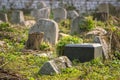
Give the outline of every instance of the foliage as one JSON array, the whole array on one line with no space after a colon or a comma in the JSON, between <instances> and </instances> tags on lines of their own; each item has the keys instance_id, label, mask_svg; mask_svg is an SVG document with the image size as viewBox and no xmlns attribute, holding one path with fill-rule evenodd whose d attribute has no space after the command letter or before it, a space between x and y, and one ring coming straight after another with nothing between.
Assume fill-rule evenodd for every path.
<instances>
[{"instance_id":1,"label":"foliage","mask_svg":"<svg viewBox=\"0 0 120 80\"><path fill-rule=\"evenodd\" d=\"M73 6L66 6L66 9L69 10L75 10L77 8Z\"/></svg>"},{"instance_id":2,"label":"foliage","mask_svg":"<svg viewBox=\"0 0 120 80\"><path fill-rule=\"evenodd\" d=\"M51 45L50 44L46 42L43 42L41 43L39 49L40 47L40 50L44 51L51 50Z\"/></svg>"},{"instance_id":3,"label":"foliage","mask_svg":"<svg viewBox=\"0 0 120 80\"><path fill-rule=\"evenodd\" d=\"M91 16L87 17L79 22L79 26L81 31L88 31L94 28L95 27L95 23Z\"/></svg>"},{"instance_id":4,"label":"foliage","mask_svg":"<svg viewBox=\"0 0 120 80\"><path fill-rule=\"evenodd\" d=\"M57 47L56 50L57 48L57 52L59 55L63 55L65 45L68 44L83 43L82 42L84 41L80 38L71 36L68 36L61 38L58 42L56 46Z\"/></svg>"},{"instance_id":5,"label":"foliage","mask_svg":"<svg viewBox=\"0 0 120 80\"><path fill-rule=\"evenodd\" d=\"M10 29L10 25L11 24L7 23L4 22L0 24L0 31L12 31L14 30Z\"/></svg>"}]
</instances>

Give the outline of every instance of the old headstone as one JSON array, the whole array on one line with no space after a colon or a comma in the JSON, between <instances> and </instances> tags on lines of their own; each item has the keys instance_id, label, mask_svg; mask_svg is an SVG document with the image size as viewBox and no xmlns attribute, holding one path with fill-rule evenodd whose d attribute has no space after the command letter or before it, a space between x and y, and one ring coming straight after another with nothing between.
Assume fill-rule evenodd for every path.
<instances>
[{"instance_id":1,"label":"old headstone","mask_svg":"<svg viewBox=\"0 0 120 80\"><path fill-rule=\"evenodd\" d=\"M68 11L67 14L67 18L72 19L74 19L80 15L74 10L71 11Z\"/></svg>"},{"instance_id":2,"label":"old headstone","mask_svg":"<svg viewBox=\"0 0 120 80\"><path fill-rule=\"evenodd\" d=\"M107 12L109 8L108 4L107 3L104 3L100 4L97 8L99 12Z\"/></svg>"},{"instance_id":3,"label":"old headstone","mask_svg":"<svg viewBox=\"0 0 120 80\"><path fill-rule=\"evenodd\" d=\"M53 16L55 21L60 22L58 21L63 20L67 18L67 13L66 9L62 8L56 8L54 9L53 10Z\"/></svg>"},{"instance_id":4,"label":"old headstone","mask_svg":"<svg viewBox=\"0 0 120 80\"><path fill-rule=\"evenodd\" d=\"M40 2L38 2L37 5L37 9L41 9L46 7L46 4L42 1Z\"/></svg>"},{"instance_id":5,"label":"old headstone","mask_svg":"<svg viewBox=\"0 0 120 80\"><path fill-rule=\"evenodd\" d=\"M50 9L48 8L44 8L40 9L36 9L31 12L31 15L36 18L35 19L37 22L40 18L44 18L49 19L50 13Z\"/></svg>"},{"instance_id":6,"label":"old headstone","mask_svg":"<svg viewBox=\"0 0 120 80\"><path fill-rule=\"evenodd\" d=\"M8 22L8 17L6 13L0 13L0 20L2 20L4 22Z\"/></svg>"},{"instance_id":7,"label":"old headstone","mask_svg":"<svg viewBox=\"0 0 120 80\"><path fill-rule=\"evenodd\" d=\"M24 20L24 16L23 11L16 10L12 12L11 19L11 23L18 24L22 23L26 20Z\"/></svg>"},{"instance_id":8,"label":"old headstone","mask_svg":"<svg viewBox=\"0 0 120 80\"><path fill-rule=\"evenodd\" d=\"M81 23L84 19L85 18L79 16L77 17L72 21L71 26L71 34L75 34L80 33L80 26L79 28L80 21Z\"/></svg>"},{"instance_id":9,"label":"old headstone","mask_svg":"<svg viewBox=\"0 0 120 80\"><path fill-rule=\"evenodd\" d=\"M69 44L65 46L64 50L64 54L62 55L66 56L71 60L75 60L75 59L80 61L81 62L85 62L89 61L98 57L102 57L102 46L100 44L96 43L97 44L93 43L84 43L82 44Z\"/></svg>"},{"instance_id":10,"label":"old headstone","mask_svg":"<svg viewBox=\"0 0 120 80\"><path fill-rule=\"evenodd\" d=\"M72 64L70 60L65 56L61 56L61 57L56 58L45 63L41 68L39 72L39 74L46 75L51 75L55 73L57 74L61 72L61 69L64 69L68 67L72 67Z\"/></svg>"},{"instance_id":11,"label":"old headstone","mask_svg":"<svg viewBox=\"0 0 120 80\"><path fill-rule=\"evenodd\" d=\"M51 44L56 44L56 43L58 39L58 31L59 33L58 25L55 21L48 19L39 19L36 24L32 27L31 28L29 32L29 34L36 32L44 32L44 41L46 41L50 43Z\"/></svg>"},{"instance_id":12,"label":"old headstone","mask_svg":"<svg viewBox=\"0 0 120 80\"><path fill-rule=\"evenodd\" d=\"M101 36L96 36L94 39L94 43L100 43L102 45L102 49L103 57L106 59L110 58L109 57L108 53L110 52L110 47L109 49L110 45L108 45L104 38Z\"/></svg>"}]
</instances>

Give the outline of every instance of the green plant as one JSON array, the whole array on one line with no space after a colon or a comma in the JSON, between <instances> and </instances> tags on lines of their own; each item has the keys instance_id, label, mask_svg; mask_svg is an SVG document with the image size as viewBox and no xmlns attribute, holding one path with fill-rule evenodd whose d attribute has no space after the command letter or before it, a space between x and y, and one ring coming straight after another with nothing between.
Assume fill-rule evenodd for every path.
<instances>
[{"instance_id":1,"label":"green plant","mask_svg":"<svg viewBox=\"0 0 120 80\"><path fill-rule=\"evenodd\" d=\"M91 16L87 17L79 22L79 26L81 31L88 31L94 28L95 27L95 23Z\"/></svg>"},{"instance_id":2,"label":"green plant","mask_svg":"<svg viewBox=\"0 0 120 80\"><path fill-rule=\"evenodd\" d=\"M63 55L65 45L68 44L83 43L82 42L84 41L80 38L71 36L68 36L61 38L58 42L56 46L57 47L56 50L57 48L57 52L59 55Z\"/></svg>"},{"instance_id":3,"label":"green plant","mask_svg":"<svg viewBox=\"0 0 120 80\"><path fill-rule=\"evenodd\" d=\"M46 42L42 42L39 48L40 48L40 50L44 51L51 50L51 45L50 44Z\"/></svg>"}]
</instances>

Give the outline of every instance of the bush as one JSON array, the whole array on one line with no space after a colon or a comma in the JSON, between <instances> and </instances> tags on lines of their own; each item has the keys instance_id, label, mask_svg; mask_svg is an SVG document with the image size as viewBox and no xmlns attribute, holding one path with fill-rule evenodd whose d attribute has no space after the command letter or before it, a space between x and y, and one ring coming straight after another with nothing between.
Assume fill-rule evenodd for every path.
<instances>
[{"instance_id":1,"label":"bush","mask_svg":"<svg viewBox=\"0 0 120 80\"><path fill-rule=\"evenodd\" d=\"M44 51L51 50L51 47L49 43L43 42L42 42L39 48L40 48L40 50Z\"/></svg>"},{"instance_id":2,"label":"bush","mask_svg":"<svg viewBox=\"0 0 120 80\"><path fill-rule=\"evenodd\" d=\"M83 41L81 38L69 36L68 36L61 38L57 44L56 46L58 55L63 55L65 45L68 44L69 44L82 43Z\"/></svg>"},{"instance_id":3,"label":"bush","mask_svg":"<svg viewBox=\"0 0 120 80\"><path fill-rule=\"evenodd\" d=\"M93 20L91 16L87 17L79 22L79 24L80 30L84 31L88 31L94 28L95 26L94 20Z\"/></svg>"}]
</instances>

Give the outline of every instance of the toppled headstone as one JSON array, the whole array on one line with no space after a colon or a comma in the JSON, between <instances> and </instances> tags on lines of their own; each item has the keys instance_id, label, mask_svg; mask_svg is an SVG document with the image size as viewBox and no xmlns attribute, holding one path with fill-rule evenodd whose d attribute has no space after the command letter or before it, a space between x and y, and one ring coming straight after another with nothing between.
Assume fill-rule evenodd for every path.
<instances>
[{"instance_id":1,"label":"toppled headstone","mask_svg":"<svg viewBox=\"0 0 120 80\"><path fill-rule=\"evenodd\" d=\"M44 18L49 19L50 13L50 9L48 8L44 8L40 9L36 9L31 12L31 14L35 19L37 22L40 18Z\"/></svg>"},{"instance_id":2,"label":"toppled headstone","mask_svg":"<svg viewBox=\"0 0 120 80\"><path fill-rule=\"evenodd\" d=\"M68 67L72 67L72 64L70 60L65 56L61 56L61 57L56 58L45 63L41 68L39 72L39 74L46 75L51 75L55 73L57 74L61 72L61 69L64 69Z\"/></svg>"},{"instance_id":3,"label":"toppled headstone","mask_svg":"<svg viewBox=\"0 0 120 80\"><path fill-rule=\"evenodd\" d=\"M66 56L71 60L79 60L81 62L85 62L89 61L98 57L102 57L102 46L100 44L96 43L84 43L82 44L69 44L65 46L63 55Z\"/></svg>"},{"instance_id":4,"label":"toppled headstone","mask_svg":"<svg viewBox=\"0 0 120 80\"><path fill-rule=\"evenodd\" d=\"M49 42L51 44L56 44L56 43L58 39L58 31L59 33L58 25L55 21L48 19L39 19L36 24L32 27L31 28L29 32L29 34L36 32L44 32L44 40L45 42Z\"/></svg>"},{"instance_id":5,"label":"toppled headstone","mask_svg":"<svg viewBox=\"0 0 120 80\"><path fill-rule=\"evenodd\" d=\"M67 18L67 13L66 9L62 8L56 8L54 9L53 10L53 16L55 21L58 22Z\"/></svg>"},{"instance_id":6,"label":"toppled headstone","mask_svg":"<svg viewBox=\"0 0 120 80\"><path fill-rule=\"evenodd\" d=\"M2 20L4 22L8 22L8 17L6 13L0 13L0 20Z\"/></svg>"},{"instance_id":7,"label":"toppled headstone","mask_svg":"<svg viewBox=\"0 0 120 80\"><path fill-rule=\"evenodd\" d=\"M108 45L106 41L105 42L104 38L101 37L103 36L96 36L94 39L94 43L100 43L102 45L102 49L103 57L106 59L110 58L109 57L108 53L110 52L110 47L109 49L110 45Z\"/></svg>"},{"instance_id":8,"label":"toppled headstone","mask_svg":"<svg viewBox=\"0 0 120 80\"><path fill-rule=\"evenodd\" d=\"M72 19L72 20L79 16L79 14L74 10L72 11L68 11L67 14L67 18Z\"/></svg>"},{"instance_id":9,"label":"toppled headstone","mask_svg":"<svg viewBox=\"0 0 120 80\"><path fill-rule=\"evenodd\" d=\"M40 2L38 2L37 5L37 9L41 9L46 7L46 4L42 1Z\"/></svg>"},{"instance_id":10,"label":"toppled headstone","mask_svg":"<svg viewBox=\"0 0 120 80\"><path fill-rule=\"evenodd\" d=\"M15 24L19 24L24 22L25 20L24 21L24 16L23 11L16 10L12 12L11 19L11 23Z\"/></svg>"},{"instance_id":11,"label":"toppled headstone","mask_svg":"<svg viewBox=\"0 0 120 80\"><path fill-rule=\"evenodd\" d=\"M80 25L79 27L80 22L82 22L85 18L79 16L77 17L72 21L71 26L71 34L75 34L80 33Z\"/></svg>"}]
</instances>

